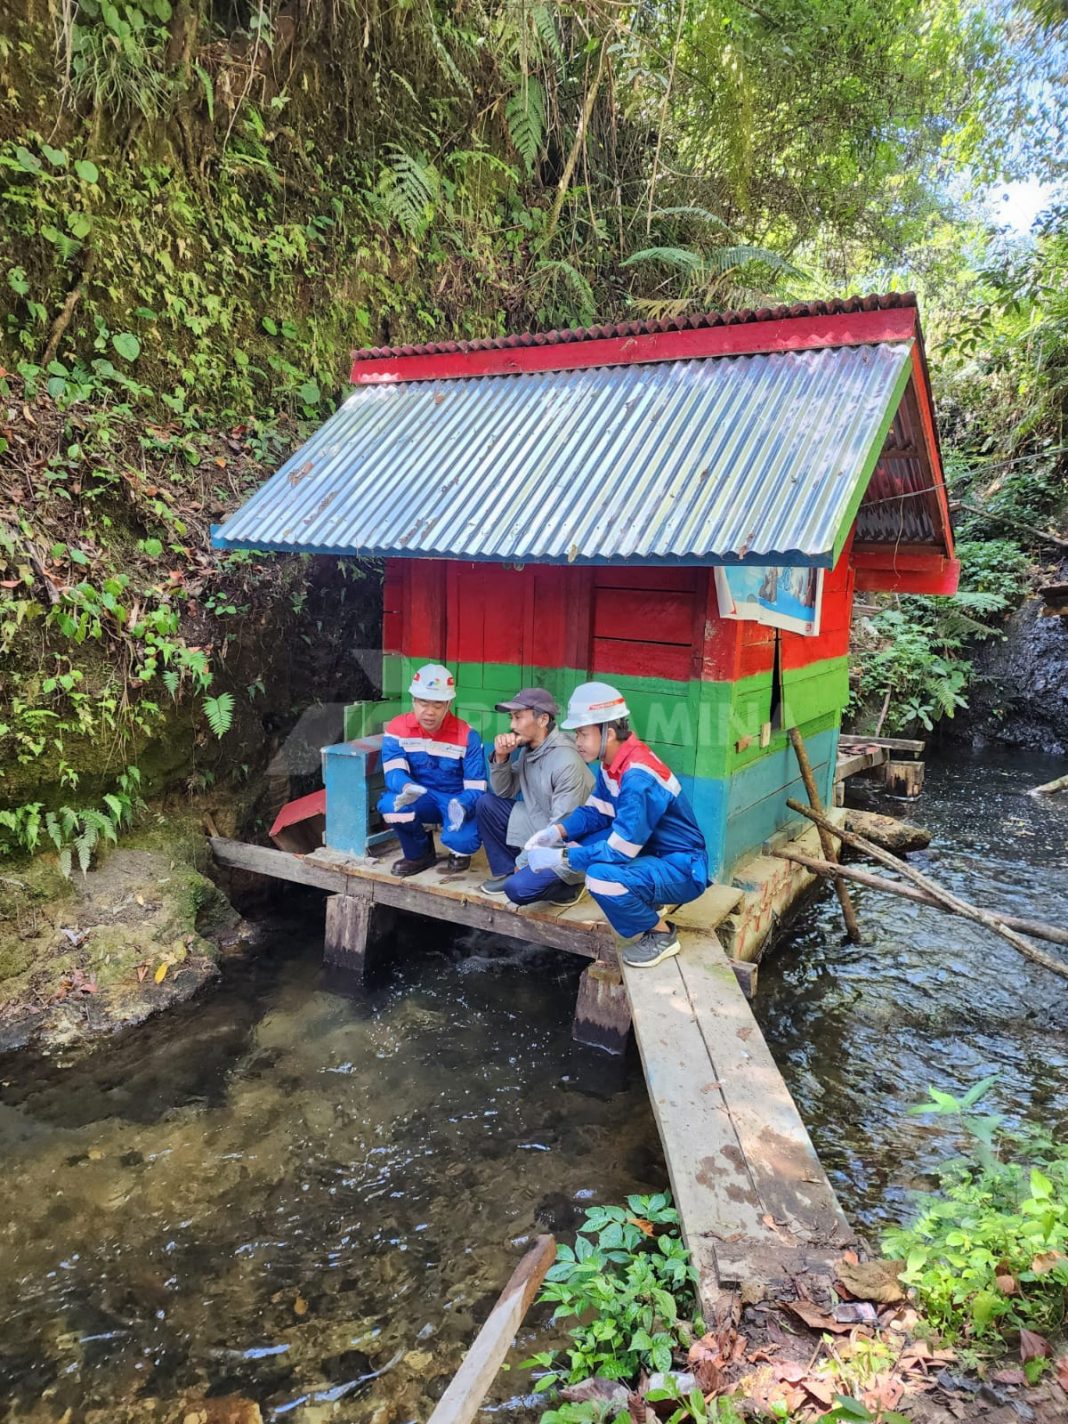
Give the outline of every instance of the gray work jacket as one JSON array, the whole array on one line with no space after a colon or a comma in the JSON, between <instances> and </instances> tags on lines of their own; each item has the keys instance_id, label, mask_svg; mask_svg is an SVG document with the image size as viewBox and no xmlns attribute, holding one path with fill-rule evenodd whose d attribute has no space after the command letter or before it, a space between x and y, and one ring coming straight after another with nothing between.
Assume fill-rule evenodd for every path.
<instances>
[{"instance_id":1,"label":"gray work jacket","mask_svg":"<svg viewBox=\"0 0 1068 1424\"><path fill-rule=\"evenodd\" d=\"M587 800L593 786L593 775L581 756L572 738L557 727L538 748L521 747L503 764L489 759L490 789L499 796L512 799L522 796L511 809L507 830L507 844L521 848L535 832L564 817ZM568 883L578 883L584 878L580 872L562 871L557 874ZM526 853L519 855L518 864L526 864Z\"/></svg>"}]
</instances>

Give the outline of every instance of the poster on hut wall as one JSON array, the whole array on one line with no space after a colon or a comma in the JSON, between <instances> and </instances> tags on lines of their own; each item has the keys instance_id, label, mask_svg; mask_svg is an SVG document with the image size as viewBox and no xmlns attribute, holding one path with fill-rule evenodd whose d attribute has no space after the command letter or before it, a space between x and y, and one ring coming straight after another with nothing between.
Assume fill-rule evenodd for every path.
<instances>
[{"instance_id":1,"label":"poster on hut wall","mask_svg":"<svg viewBox=\"0 0 1068 1424\"><path fill-rule=\"evenodd\" d=\"M784 566L717 566L715 570L719 610L723 618L756 621L769 626L809 636L819 634L824 570L804 567Z\"/></svg>"}]
</instances>

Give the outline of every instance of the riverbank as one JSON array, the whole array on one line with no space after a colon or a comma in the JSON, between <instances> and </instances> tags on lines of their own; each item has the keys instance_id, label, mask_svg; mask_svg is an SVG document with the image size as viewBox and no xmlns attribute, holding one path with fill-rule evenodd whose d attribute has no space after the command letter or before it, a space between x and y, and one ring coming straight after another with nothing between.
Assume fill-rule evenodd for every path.
<instances>
[{"instance_id":1,"label":"riverbank","mask_svg":"<svg viewBox=\"0 0 1068 1424\"><path fill-rule=\"evenodd\" d=\"M237 948L247 929L227 899L205 873L208 859L197 809L147 813L142 826L102 853L87 873L64 877L48 853L16 867L0 879L0 1053L31 1046L49 1050L69 1050L140 1023L186 1000L218 975L219 953Z\"/></svg>"}]
</instances>

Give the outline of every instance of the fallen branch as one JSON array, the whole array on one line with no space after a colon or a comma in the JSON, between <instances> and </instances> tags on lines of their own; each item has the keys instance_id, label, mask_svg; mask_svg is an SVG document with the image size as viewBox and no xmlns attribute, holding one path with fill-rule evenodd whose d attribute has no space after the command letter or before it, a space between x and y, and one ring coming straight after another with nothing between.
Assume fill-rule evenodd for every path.
<instances>
[{"instance_id":1,"label":"fallen branch","mask_svg":"<svg viewBox=\"0 0 1068 1424\"><path fill-rule=\"evenodd\" d=\"M915 886L890 880L855 866L829 862L805 855L799 852L784 849L771 851L772 855L798 864L825 878L842 878L873 889L893 894L919 904L948 909L941 900ZM1000 914L999 919L1011 928L1033 937L1068 946L1068 930L1030 919Z\"/></svg>"},{"instance_id":2,"label":"fallen branch","mask_svg":"<svg viewBox=\"0 0 1068 1424\"><path fill-rule=\"evenodd\" d=\"M1053 794L1061 791L1068 790L1068 775L1066 775L1032 789L1029 794L1034 795L1044 795Z\"/></svg>"},{"instance_id":3,"label":"fallen branch","mask_svg":"<svg viewBox=\"0 0 1068 1424\"><path fill-rule=\"evenodd\" d=\"M805 744L798 728L791 727L788 734L796 755L803 781L812 809L822 815L822 805ZM845 884L840 880L834 880L835 890L842 912L848 937L853 943L859 943L861 936L853 905ZM821 822L817 821L822 849L827 860L832 862L837 860L837 851L831 838Z\"/></svg>"},{"instance_id":4,"label":"fallen branch","mask_svg":"<svg viewBox=\"0 0 1068 1424\"><path fill-rule=\"evenodd\" d=\"M861 837L830 821L822 814L791 798L787 803L790 808L828 830L833 835L875 860L897 871L936 899L944 907L997 933L1023 955L1061 977L1068 979L1068 965L1045 953L1010 927L994 913L972 906L908 864Z\"/></svg>"}]
</instances>

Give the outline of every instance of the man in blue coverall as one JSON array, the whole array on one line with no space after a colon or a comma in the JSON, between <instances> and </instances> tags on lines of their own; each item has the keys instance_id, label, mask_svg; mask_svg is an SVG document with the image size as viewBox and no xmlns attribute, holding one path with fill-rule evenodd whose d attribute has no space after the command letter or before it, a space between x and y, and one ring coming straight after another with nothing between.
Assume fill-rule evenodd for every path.
<instances>
[{"instance_id":1,"label":"man in blue coverall","mask_svg":"<svg viewBox=\"0 0 1068 1424\"><path fill-rule=\"evenodd\" d=\"M451 712L456 683L446 667L429 663L417 670L409 689L413 711L393 717L385 727L381 754L386 790L377 805L384 819L397 833L404 856L390 867L392 875L408 877L434 866L437 860L432 836L426 826L441 823L441 840L449 852L448 871L466 870L480 842L473 808L487 787L484 751L479 733Z\"/></svg>"},{"instance_id":2,"label":"man in blue coverall","mask_svg":"<svg viewBox=\"0 0 1068 1424\"><path fill-rule=\"evenodd\" d=\"M578 749L587 762L598 759L601 767L587 803L533 836L527 844L529 869L550 874L562 864L585 873L586 886L621 939L638 938L622 951L625 964L649 968L680 950L675 926L663 917L661 907L682 905L699 897L710 883L707 850L689 802L673 772L630 730L629 711L622 695L608 684L594 682L581 685L572 695L563 728L574 731Z\"/></svg>"}]
</instances>

